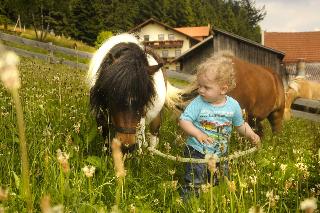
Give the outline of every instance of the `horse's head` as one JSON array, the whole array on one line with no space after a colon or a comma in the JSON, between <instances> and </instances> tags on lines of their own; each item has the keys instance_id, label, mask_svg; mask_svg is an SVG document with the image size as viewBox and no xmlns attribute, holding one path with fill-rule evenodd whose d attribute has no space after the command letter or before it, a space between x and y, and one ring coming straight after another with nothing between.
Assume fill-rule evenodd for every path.
<instances>
[{"instance_id":1,"label":"horse's head","mask_svg":"<svg viewBox=\"0 0 320 213\"><path fill-rule=\"evenodd\" d=\"M113 46L104 57L96 73L96 80L90 92L90 101L92 108L96 114L98 123L106 128L107 121L111 121L113 127L116 133L116 137L125 145L131 145L135 143L135 137L136 129L142 117L144 117L146 113L146 108L152 101L152 99L155 95L155 91L153 79L153 75L162 65L161 63L151 66L149 64L147 54L137 43L127 42L129 43L119 43Z\"/></svg>"}]
</instances>

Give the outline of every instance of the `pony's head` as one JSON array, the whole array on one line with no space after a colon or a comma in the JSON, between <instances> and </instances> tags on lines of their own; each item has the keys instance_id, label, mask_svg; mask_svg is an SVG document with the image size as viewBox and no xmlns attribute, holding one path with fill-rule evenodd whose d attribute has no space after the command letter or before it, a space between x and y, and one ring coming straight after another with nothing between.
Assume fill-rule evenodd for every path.
<instances>
[{"instance_id":1,"label":"pony's head","mask_svg":"<svg viewBox=\"0 0 320 213\"><path fill-rule=\"evenodd\" d=\"M162 65L162 63L150 66L148 60L149 56L138 43L137 39L131 35L126 34L113 37L105 42L95 55L92 60L88 74L91 87L90 94L90 104L97 119L98 125L101 125L104 131L108 131L109 124L112 124L116 132L116 136L122 143L131 145L135 143L135 139L136 128L141 119L146 114L146 108L152 101L152 99L155 95L155 91L153 79L153 75Z\"/></svg>"}]
</instances>

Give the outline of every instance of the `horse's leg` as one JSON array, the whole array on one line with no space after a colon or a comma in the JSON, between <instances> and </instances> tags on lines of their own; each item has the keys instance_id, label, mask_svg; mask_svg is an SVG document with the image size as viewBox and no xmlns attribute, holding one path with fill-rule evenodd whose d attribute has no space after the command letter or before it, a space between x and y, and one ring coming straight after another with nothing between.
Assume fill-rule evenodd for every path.
<instances>
[{"instance_id":1,"label":"horse's leg","mask_svg":"<svg viewBox=\"0 0 320 213\"><path fill-rule=\"evenodd\" d=\"M280 109L278 110L273 112L268 116L268 120L271 126L273 134L274 133L280 132L280 131L282 127L282 122L284 113L284 109Z\"/></svg>"},{"instance_id":2,"label":"horse's leg","mask_svg":"<svg viewBox=\"0 0 320 213\"><path fill-rule=\"evenodd\" d=\"M253 129L255 133L259 135L261 138L263 135L263 127L261 123L261 120L252 116L253 115L248 114L248 123L252 129Z\"/></svg>"},{"instance_id":3,"label":"horse's leg","mask_svg":"<svg viewBox=\"0 0 320 213\"><path fill-rule=\"evenodd\" d=\"M159 142L159 136L158 138L159 132L161 121L161 117L160 113L151 121L149 126L151 135L150 136L150 142L149 146L152 148L156 148Z\"/></svg>"},{"instance_id":4,"label":"horse's leg","mask_svg":"<svg viewBox=\"0 0 320 213\"><path fill-rule=\"evenodd\" d=\"M111 147L112 149L112 154L114 163L116 178L117 176L117 182L115 204L115 208L118 208L119 204L120 206L121 195L121 191L123 186L124 178L126 174L125 172L123 158L123 154L121 148L122 145L120 141L116 137L114 138L113 138Z\"/></svg>"}]
</instances>

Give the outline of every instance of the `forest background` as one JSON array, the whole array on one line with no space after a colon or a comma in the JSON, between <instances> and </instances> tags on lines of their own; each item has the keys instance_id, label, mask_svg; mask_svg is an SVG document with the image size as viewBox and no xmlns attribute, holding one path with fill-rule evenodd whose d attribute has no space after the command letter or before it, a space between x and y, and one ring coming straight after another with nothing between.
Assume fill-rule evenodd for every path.
<instances>
[{"instance_id":1,"label":"forest background","mask_svg":"<svg viewBox=\"0 0 320 213\"><path fill-rule=\"evenodd\" d=\"M82 41L92 46L96 40L99 33L107 31L115 34L128 31L137 25L142 23L152 17L172 27L208 26L207 25L233 33L255 41L260 42L260 29L259 22L265 17L266 13L265 8L256 8L254 0L0 0L0 24L6 29L8 25L15 25L19 16L22 26L35 29L38 40L44 40L48 32Z\"/></svg>"}]
</instances>

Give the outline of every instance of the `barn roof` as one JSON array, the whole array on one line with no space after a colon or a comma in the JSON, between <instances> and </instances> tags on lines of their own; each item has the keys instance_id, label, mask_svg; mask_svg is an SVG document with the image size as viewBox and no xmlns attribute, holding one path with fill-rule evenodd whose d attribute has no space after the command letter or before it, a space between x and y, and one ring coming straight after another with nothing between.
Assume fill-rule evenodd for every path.
<instances>
[{"instance_id":1,"label":"barn roof","mask_svg":"<svg viewBox=\"0 0 320 213\"><path fill-rule=\"evenodd\" d=\"M203 45L212 40L216 34L223 34L223 35L231 37L242 42L247 43L251 45L256 46L265 50L270 51L279 55L281 59L284 57L285 53L282 52L272 48L267 47L258 43L235 34L231 33L218 29L213 29L213 35L211 35L199 43L195 45L191 48L178 57L174 59L174 61L178 61L182 59L188 55L193 53L193 51Z\"/></svg>"},{"instance_id":2,"label":"barn roof","mask_svg":"<svg viewBox=\"0 0 320 213\"><path fill-rule=\"evenodd\" d=\"M185 34L187 34L196 39L201 41L203 40L210 35L210 26L201 26L197 27L187 27L173 28Z\"/></svg>"},{"instance_id":3,"label":"barn roof","mask_svg":"<svg viewBox=\"0 0 320 213\"><path fill-rule=\"evenodd\" d=\"M199 40L189 35L174 28L161 22L154 19L155 18L151 18L133 28L130 31L129 29L129 33L132 33L147 25L151 23L155 23L164 27L165 28L175 32L183 35L190 39L195 41L198 42L199 42Z\"/></svg>"},{"instance_id":4,"label":"barn roof","mask_svg":"<svg viewBox=\"0 0 320 213\"><path fill-rule=\"evenodd\" d=\"M264 37L265 45L269 47L277 49L283 51L286 55L284 59L285 62L290 63L296 62L302 58L307 62L320 62L320 31L315 31L311 32L264 32Z\"/></svg>"}]
</instances>

